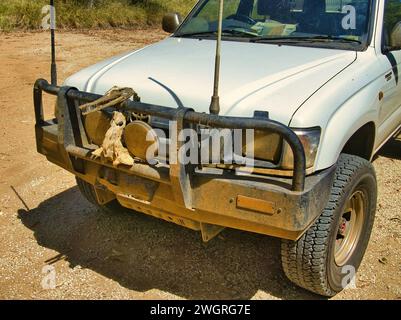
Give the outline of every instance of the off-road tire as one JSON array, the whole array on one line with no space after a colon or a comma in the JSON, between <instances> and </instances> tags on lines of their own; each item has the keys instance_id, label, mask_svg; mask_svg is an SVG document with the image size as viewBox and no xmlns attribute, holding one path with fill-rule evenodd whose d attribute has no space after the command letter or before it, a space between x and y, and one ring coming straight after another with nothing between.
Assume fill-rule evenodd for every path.
<instances>
[{"instance_id":1,"label":"off-road tire","mask_svg":"<svg viewBox=\"0 0 401 320\"><path fill-rule=\"evenodd\" d=\"M85 198L87 200L92 204L99 208L100 209L108 213L118 212L125 209L117 202L119 201L115 200L114 200L104 205L98 203L95 191L94 186L93 186L85 181L77 177L76 178L77 185L81 193Z\"/></svg>"},{"instance_id":2,"label":"off-road tire","mask_svg":"<svg viewBox=\"0 0 401 320\"><path fill-rule=\"evenodd\" d=\"M339 159L328 203L322 214L307 232L297 241L282 240L281 251L283 269L287 277L294 283L303 288L320 295L327 296L333 296L344 289L344 283L346 285L352 268L357 271L367 247L373 225L376 210L377 194L377 187L375 171L370 162L357 156L342 154ZM355 192L359 192L364 195L363 207L365 211L360 227L360 232L352 251L344 264L339 266L336 261L336 241L338 241L338 232L347 201Z\"/></svg>"}]
</instances>

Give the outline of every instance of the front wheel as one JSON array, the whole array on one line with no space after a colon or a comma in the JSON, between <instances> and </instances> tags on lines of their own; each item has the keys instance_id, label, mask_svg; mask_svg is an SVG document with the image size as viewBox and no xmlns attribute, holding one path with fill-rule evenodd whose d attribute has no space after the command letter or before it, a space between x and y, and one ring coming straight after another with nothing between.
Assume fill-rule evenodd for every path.
<instances>
[{"instance_id":1,"label":"front wheel","mask_svg":"<svg viewBox=\"0 0 401 320\"><path fill-rule=\"evenodd\" d=\"M333 296L344 289L349 283L351 273L357 271L364 255L370 236L373 225L376 210L377 194L377 186L375 172L371 162L356 156L342 154L339 160L329 200L326 207L321 215L311 228L297 241L282 240L281 252L283 269L288 278L297 285L315 293L326 296Z\"/></svg>"}]
</instances>

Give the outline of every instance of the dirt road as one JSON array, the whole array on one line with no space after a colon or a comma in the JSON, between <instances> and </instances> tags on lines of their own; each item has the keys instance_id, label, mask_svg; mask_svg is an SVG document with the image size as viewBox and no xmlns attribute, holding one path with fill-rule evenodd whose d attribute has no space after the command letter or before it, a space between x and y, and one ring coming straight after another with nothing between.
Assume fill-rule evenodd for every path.
<instances>
[{"instance_id":1,"label":"dirt road","mask_svg":"<svg viewBox=\"0 0 401 320\"><path fill-rule=\"evenodd\" d=\"M227 230L208 244L202 244L200 234L139 214L122 213L110 215L99 212L82 198L71 175L46 161L44 157L36 153L34 135L34 119L32 103L32 86L37 77L49 78L49 38L47 33L13 33L0 35L0 299L119 299L168 299L175 298L198 299L318 299L318 297L294 286L285 277L280 267L279 248L280 241L273 238L231 230ZM340 293L335 299L374 299L401 298L401 140L393 140L384 147L375 161L379 184L379 206L371 242L356 281L357 288ZM81 68L118 53L134 49L164 37L162 32L146 31L107 31L88 33L62 32L58 36L59 79L63 79ZM52 266L56 275L56 288L51 290L43 289L44 266ZM49 99L46 104L46 113L50 118L54 102Z\"/></svg>"}]
</instances>

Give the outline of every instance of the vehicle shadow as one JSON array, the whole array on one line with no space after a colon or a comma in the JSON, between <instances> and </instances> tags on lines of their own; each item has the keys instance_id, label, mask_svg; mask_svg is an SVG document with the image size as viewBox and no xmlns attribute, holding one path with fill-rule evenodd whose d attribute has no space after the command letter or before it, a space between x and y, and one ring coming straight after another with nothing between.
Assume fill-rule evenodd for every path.
<instances>
[{"instance_id":1,"label":"vehicle shadow","mask_svg":"<svg viewBox=\"0 0 401 320\"><path fill-rule=\"evenodd\" d=\"M188 299L251 299L260 289L275 298L294 299L319 299L319 297L295 286L287 280L281 268L280 255L280 240L260 235L232 230L227 230L207 244L202 243L200 234L166 222L138 213L125 211L111 214L99 210L86 202L75 186L47 200L31 211L20 209L18 213L19 218L26 227L34 231L34 235L39 245L55 250L60 254L45 262L51 264L63 259L69 262L71 269L78 265L84 268L90 269L118 282L123 287L141 292L145 292L151 289L158 289Z\"/></svg>"},{"instance_id":2,"label":"vehicle shadow","mask_svg":"<svg viewBox=\"0 0 401 320\"><path fill-rule=\"evenodd\" d=\"M379 151L376 155L376 157L379 156L385 157L387 158L401 160L401 135L398 136L398 137L390 139Z\"/></svg>"}]
</instances>

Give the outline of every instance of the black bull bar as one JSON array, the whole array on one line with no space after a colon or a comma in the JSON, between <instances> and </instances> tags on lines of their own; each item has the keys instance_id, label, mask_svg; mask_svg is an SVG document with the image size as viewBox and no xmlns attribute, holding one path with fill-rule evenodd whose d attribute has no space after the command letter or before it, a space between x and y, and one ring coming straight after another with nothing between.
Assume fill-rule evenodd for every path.
<instances>
[{"instance_id":1,"label":"black bull bar","mask_svg":"<svg viewBox=\"0 0 401 320\"><path fill-rule=\"evenodd\" d=\"M177 129L183 128L185 124L196 124L223 129L254 129L279 134L283 140L287 142L293 152L294 164L294 169L291 190L297 192L303 192L305 187L306 165L305 154L304 149L297 135L287 126L273 120L260 118L231 117L195 112L194 110L186 108L172 108L128 100L122 104L122 109L132 112L163 118L172 121L177 121ZM58 97L58 102L59 114L58 119L59 141L63 144L66 151L71 155L85 157L88 155L88 149L84 147L87 140L86 134L78 110L79 103L92 102L102 97L101 95L80 91L72 87L61 87L49 84L45 79L38 79L34 86L34 103L36 126L38 128L47 124L44 118L42 97L44 92ZM186 180L188 173L186 166L178 164L176 165L170 165L170 179L176 179L183 195L183 201L186 206L188 198L185 194L185 190L188 186ZM178 149L181 145L178 143Z\"/></svg>"}]
</instances>

